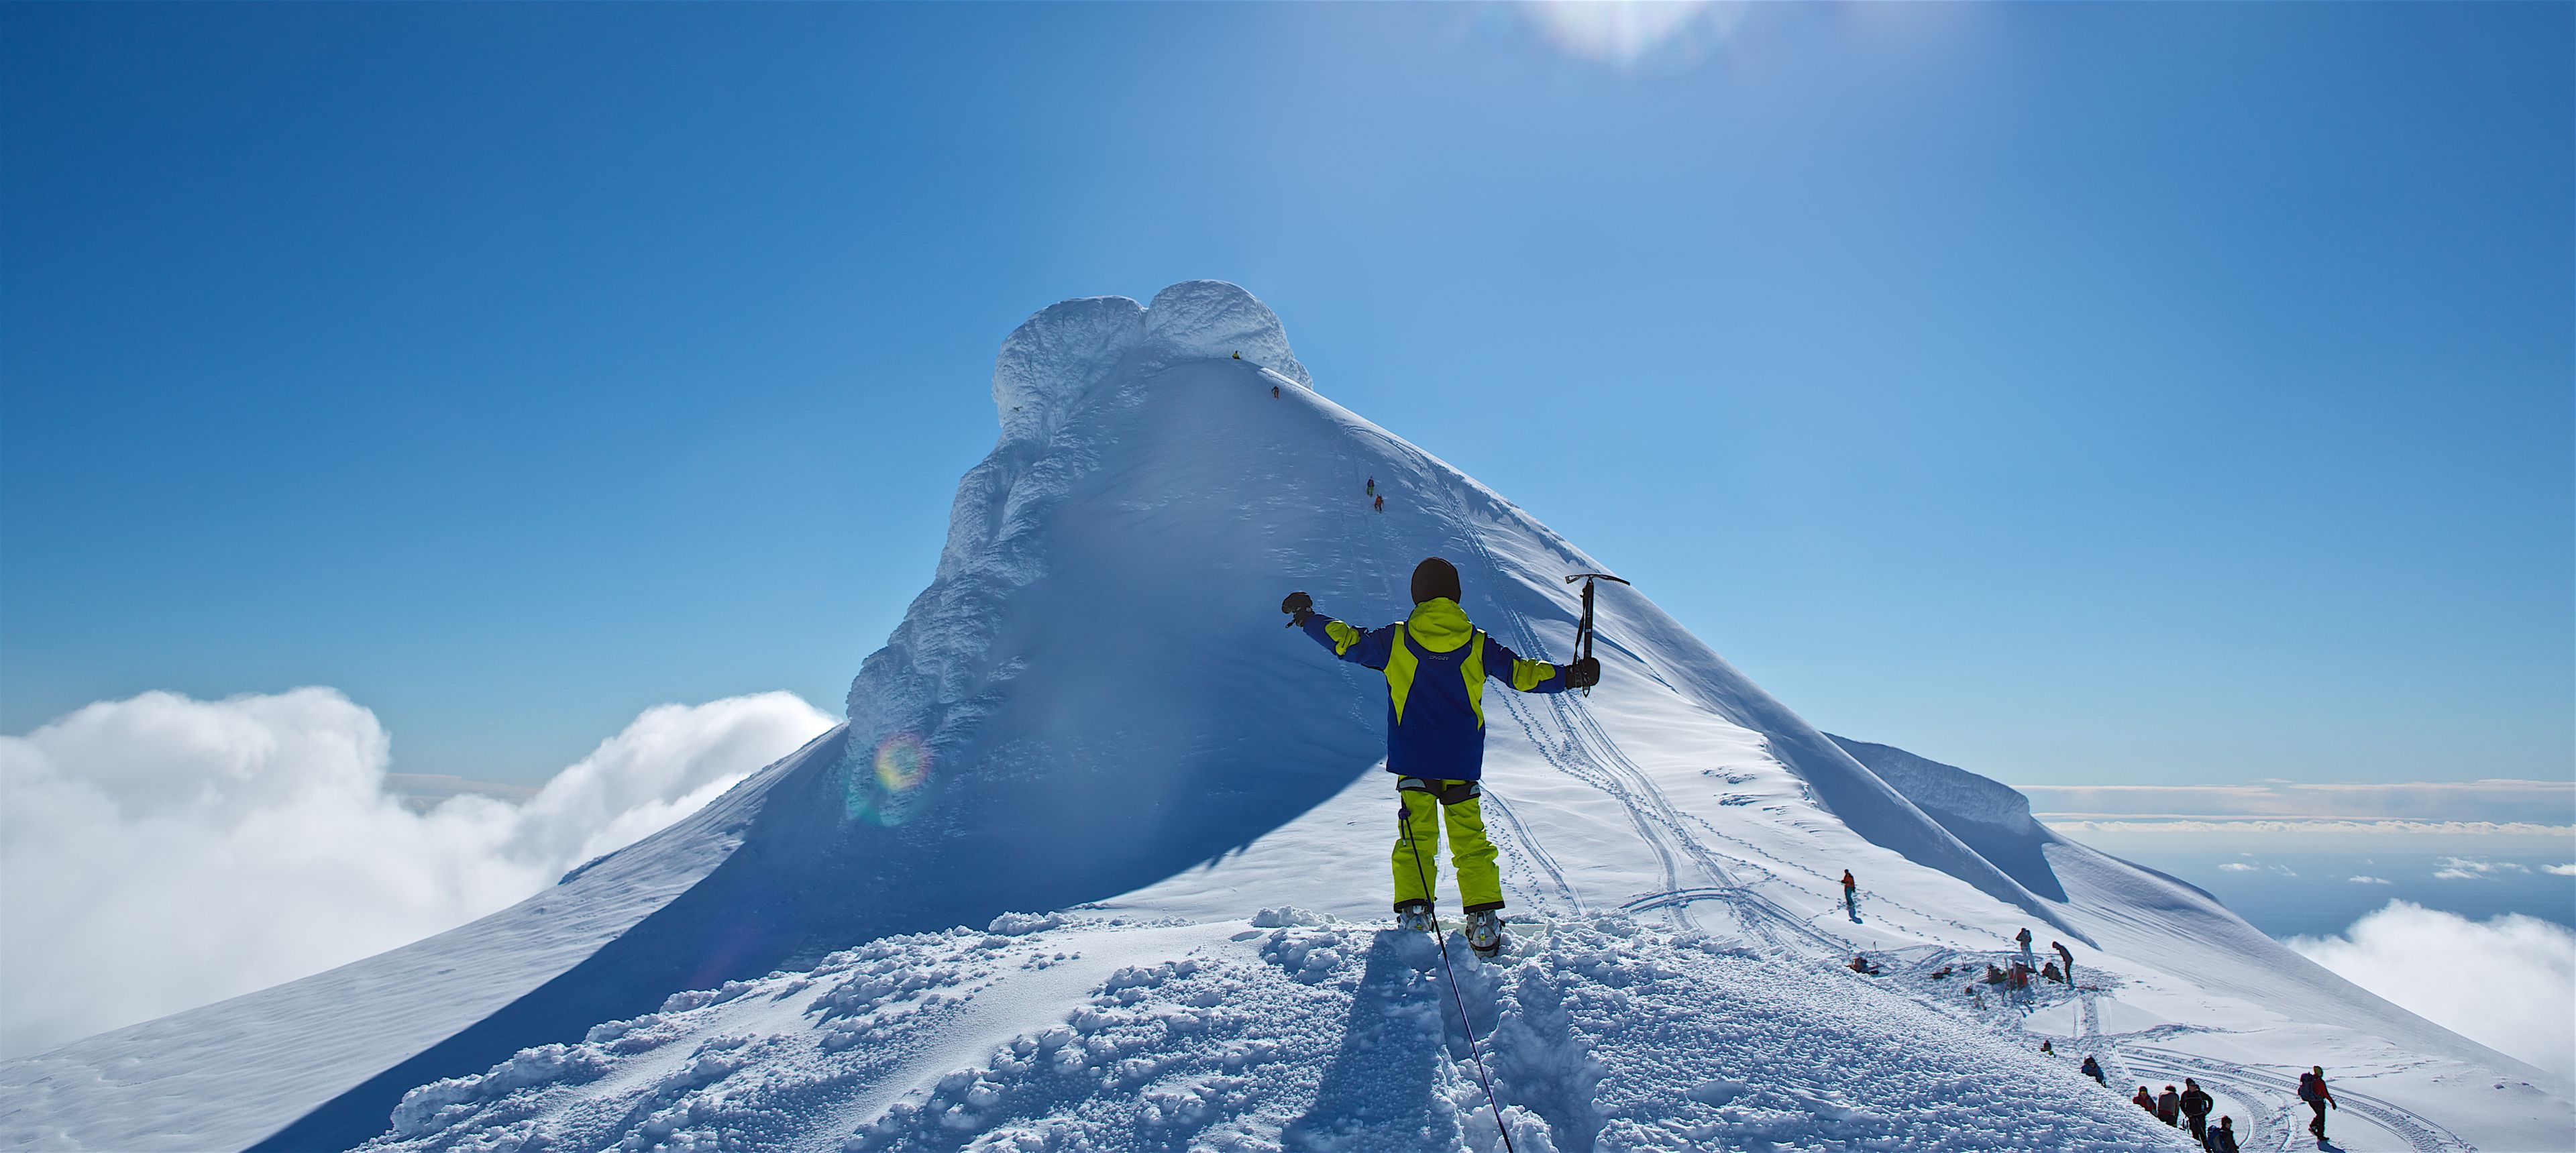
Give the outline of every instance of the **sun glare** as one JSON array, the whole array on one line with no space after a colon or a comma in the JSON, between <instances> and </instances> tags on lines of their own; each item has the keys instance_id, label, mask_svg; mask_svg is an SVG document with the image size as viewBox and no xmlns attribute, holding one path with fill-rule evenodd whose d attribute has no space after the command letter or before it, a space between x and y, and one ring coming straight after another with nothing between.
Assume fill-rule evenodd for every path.
<instances>
[{"instance_id":1,"label":"sun glare","mask_svg":"<svg viewBox=\"0 0 2576 1153\"><path fill-rule=\"evenodd\" d=\"M1692 50L1700 38L1719 36L1734 24L1742 5L1696 0L1533 0L1524 7L1535 26L1550 40L1571 55L1621 66L1633 65L1668 49Z\"/></svg>"}]
</instances>

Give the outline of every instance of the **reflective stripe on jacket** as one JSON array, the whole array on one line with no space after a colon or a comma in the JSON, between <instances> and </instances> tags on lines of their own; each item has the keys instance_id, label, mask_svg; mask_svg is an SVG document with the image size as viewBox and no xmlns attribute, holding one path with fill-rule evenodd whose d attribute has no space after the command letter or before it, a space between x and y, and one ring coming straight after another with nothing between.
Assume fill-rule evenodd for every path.
<instances>
[{"instance_id":1,"label":"reflective stripe on jacket","mask_svg":"<svg viewBox=\"0 0 2576 1153\"><path fill-rule=\"evenodd\" d=\"M1480 778L1484 731L1483 696L1485 680L1497 677L1519 692L1556 692L1565 689L1561 668L1550 663L1524 659L1474 626L1453 599L1438 598L1418 604L1407 621L1366 631L1318 614L1308 618L1304 631L1343 660L1384 671L1389 696L1388 772L1439 780L1474 780Z\"/></svg>"}]
</instances>

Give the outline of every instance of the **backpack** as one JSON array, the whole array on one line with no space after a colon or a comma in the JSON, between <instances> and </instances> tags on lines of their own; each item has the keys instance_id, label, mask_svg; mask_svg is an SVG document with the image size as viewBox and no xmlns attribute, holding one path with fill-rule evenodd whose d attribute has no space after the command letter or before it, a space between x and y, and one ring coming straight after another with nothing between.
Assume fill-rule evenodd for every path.
<instances>
[{"instance_id":1,"label":"backpack","mask_svg":"<svg viewBox=\"0 0 2576 1153\"><path fill-rule=\"evenodd\" d=\"M2301 1101L2312 1104L2322 1100L2323 1095L2315 1073L2305 1073L2300 1076L2297 1094Z\"/></svg>"}]
</instances>

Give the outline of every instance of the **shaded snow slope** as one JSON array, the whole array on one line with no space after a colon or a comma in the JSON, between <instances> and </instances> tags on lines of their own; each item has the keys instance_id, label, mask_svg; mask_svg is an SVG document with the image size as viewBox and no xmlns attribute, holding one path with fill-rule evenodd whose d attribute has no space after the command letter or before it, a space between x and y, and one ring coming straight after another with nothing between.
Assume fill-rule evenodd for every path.
<instances>
[{"instance_id":1,"label":"shaded snow slope","mask_svg":"<svg viewBox=\"0 0 2576 1153\"><path fill-rule=\"evenodd\" d=\"M1852 1144L1923 1148L2140 1146L2135 1120L2028 1052L2053 1011L2117 1065L2222 1040L2250 1102L2278 1103L2267 1077L2322 1052L2376 1063L2393 1128L2458 1104L2433 1087L2525 1073L2288 955L2196 892L2054 838L2009 789L1878 745L1840 744L1798 719L1633 589L1601 589L1603 684L1591 696L1488 693L1488 808L1519 939L1507 964L1461 974L1470 1018L1433 1026L1439 989L1417 947L1360 925L1289 915L1238 941L1253 911L1292 903L1352 922L1383 916L1392 803L1383 772L1383 682L1281 627L1280 595L1304 587L1324 611L1369 626L1401 616L1412 564L1435 553L1459 565L1471 617L1527 656L1564 658L1577 605L1561 574L1604 567L1471 478L1313 392L1270 311L1232 285L1192 281L1141 305L1110 297L1054 305L1012 333L995 365L998 444L961 482L935 580L852 683L848 724L739 787L702 819L632 846L523 908L460 930L447 964L500 975L474 997L432 1006L423 953L364 998L396 1028L354 1043L310 989L280 988L293 1023L253 1053L305 1046L349 1054L329 1078L247 1065L225 1131L276 1149L339 1149L378 1137L423 1147L1102 1148L1480 1148L1498 1132L1463 1092L1454 1052L1471 1035L1492 1046L1514 1140L1567 1149ZM117 1112L160 1088L99 1078L135 1041L108 1036L34 1109L12 1108L34 1062L8 1066L0 1134L19 1144L191 1148ZM2007 1011L1930 972L1995 960L2018 925L2081 948L2090 985ZM524 943L529 959L500 955L532 906L607 899L592 879L643 873L684 879L618 905L617 933ZM2489 1091L2460 1133L2547 1134L2567 1095L2550 1086ZM186 1014L155 1025L212 1039L225 1019ZM1835 881L1846 867L1862 879L1859 915L1845 915ZM1875 981L1837 967L1864 949L1893 970ZM175 1119L220 1070L149 1113Z\"/></svg>"}]
</instances>

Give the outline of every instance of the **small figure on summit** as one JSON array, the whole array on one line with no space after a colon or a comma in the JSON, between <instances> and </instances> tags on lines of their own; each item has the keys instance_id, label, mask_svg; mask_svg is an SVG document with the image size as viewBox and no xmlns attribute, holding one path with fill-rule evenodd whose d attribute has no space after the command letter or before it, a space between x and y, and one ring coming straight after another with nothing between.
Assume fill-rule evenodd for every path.
<instances>
[{"instance_id":1,"label":"small figure on summit","mask_svg":"<svg viewBox=\"0 0 2576 1153\"><path fill-rule=\"evenodd\" d=\"M1242 359L1241 355L1239 351L1234 351L1231 358L1238 361Z\"/></svg>"},{"instance_id":2,"label":"small figure on summit","mask_svg":"<svg viewBox=\"0 0 2576 1153\"><path fill-rule=\"evenodd\" d=\"M1847 916L1858 922L1856 906L1856 881L1852 873L1847 868L1841 879L1842 890L1846 906Z\"/></svg>"},{"instance_id":3,"label":"small figure on summit","mask_svg":"<svg viewBox=\"0 0 2576 1153\"><path fill-rule=\"evenodd\" d=\"M1589 657L1567 666L1522 658L1472 624L1458 603L1462 593L1458 570L1444 558L1428 557L1417 566L1411 578L1412 613L1405 621L1365 631L1315 612L1309 594L1295 591L1281 602L1292 623L1341 659L1384 672L1389 702L1387 771L1397 776L1397 836L1391 857L1395 909L1402 928L1437 932L1433 893L1441 824L1445 821L1462 904L1469 915L1468 942L1481 956L1492 957L1501 948L1503 898L1495 848L1488 840L1481 817L1481 765L1484 748L1483 694L1487 678L1501 679L1515 691L1549 693L1591 686L1599 681L1599 662Z\"/></svg>"},{"instance_id":4,"label":"small figure on summit","mask_svg":"<svg viewBox=\"0 0 2576 1153\"><path fill-rule=\"evenodd\" d=\"M2024 963L2034 970L2038 967L2032 947L2033 937L2026 926L2019 930L2014 939L2018 943Z\"/></svg>"},{"instance_id":5,"label":"small figure on summit","mask_svg":"<svg viewBox=\"0 0 2576 1153\"><path fill-rule=\"evenodd\" d=\"M1270 391L1273 398L1276 399L1281 396L1279 386L1273 384Z\"/></svg>"},{"instance_id":6,"label":"small figure on summit","mask_svg":"<svg viewBox=\"0 0 2576 1153\"><path fill-rule=\"evenodd\" d=\"M2072 986L2074 982L2074 966L2072 961L2071 950L2061 942L2052 941L2051 947L2059 956L2063 962L2063 970L2067 984Z\"/></svg>"}]
</instances>

